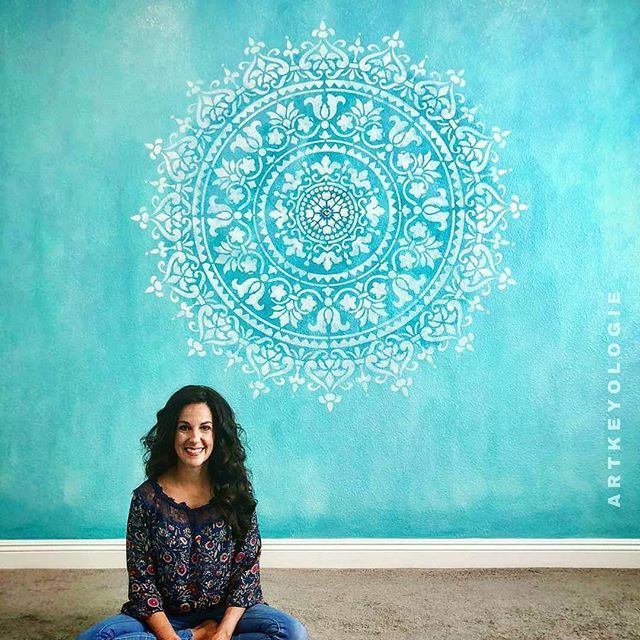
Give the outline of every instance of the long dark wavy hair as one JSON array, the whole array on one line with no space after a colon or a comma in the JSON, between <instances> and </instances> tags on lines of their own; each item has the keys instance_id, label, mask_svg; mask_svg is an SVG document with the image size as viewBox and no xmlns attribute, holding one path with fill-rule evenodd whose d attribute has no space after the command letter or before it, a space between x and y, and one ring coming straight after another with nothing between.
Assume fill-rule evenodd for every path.
<instances>
[{"instance_id":1,"label":"long dark wavy hair","mask_svg":"<svg viewBox=\"0 0 640 640\"><path fill-rule=\"evenodd\" d=\"M245 435L243 428L236 422L235 414L225 399L215 390L206 386L188 385L175 392L162 409L158 411L156 423L141 440L145 451L144 458L146 477L155 480L177 463L174 441L179 415L186 405L205 402L211 410L215 437L213 452L205 463L214 493L214 503L230 525L236 542L244 538L250 527L252 515L257 503L254 497L250 474L245 465L246 454L242 440Z\"/></svg>"}]
</instances>

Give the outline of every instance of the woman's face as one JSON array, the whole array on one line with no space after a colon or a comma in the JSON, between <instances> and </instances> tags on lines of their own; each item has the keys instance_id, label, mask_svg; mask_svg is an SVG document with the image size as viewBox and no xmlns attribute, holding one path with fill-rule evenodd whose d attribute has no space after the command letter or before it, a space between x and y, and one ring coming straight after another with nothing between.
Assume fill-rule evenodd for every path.
<instances>
[{"instance_id":1,"label":"woman's face","mask_svg":"<svg viewBox=\"0 0 640 640\"><path fill-rule=\"evenodd\" d=\"M215 440L213 418L209 406L205 403L187 404L182 410L178 418L174 439L174 446L178 458L178 462L190 467L200 467L212 454Z\"/></svg>"}]
</instances>

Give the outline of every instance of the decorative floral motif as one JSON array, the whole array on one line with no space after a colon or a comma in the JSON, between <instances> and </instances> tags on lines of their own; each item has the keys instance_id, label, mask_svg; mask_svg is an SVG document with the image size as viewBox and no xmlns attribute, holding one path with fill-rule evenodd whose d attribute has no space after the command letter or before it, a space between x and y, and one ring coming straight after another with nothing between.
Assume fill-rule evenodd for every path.
<instances>
[{"instance_id":1,"label":"decorative floral motif","mask_svg":"<svg viewBox=\"0 0 640 640\"><path fill-rule=\"evenodd\" d=\"M239 365L251 378L254 397L288 383L293 392L305 385L330 410L354 384L384 383L407 396L419 360L434 364L433 355L452 344L458 352L472 350L471 312L484 309L478 300L495 286L500 290L516 283L509 269L502 266L508 218L518 218L528 207L498 182L507 170L497 168L498 153L510 132L493 127L488 132L458 90L465 86L464 71L427 72L426 59L411 65L398 32L383 39L383 45L345 42L323 23L312 33L313 41L266 50L264 43L250 39L245 61L206 88L201 81L187 83L196 101L167 143L159 138L147 145L152 159L160 159L152 204L131 217L159 243L151 252L162 258L146 292L175 301L193 334L188 341L188 355L226 355L228 366Z\"/></svg>"}]
</instances>

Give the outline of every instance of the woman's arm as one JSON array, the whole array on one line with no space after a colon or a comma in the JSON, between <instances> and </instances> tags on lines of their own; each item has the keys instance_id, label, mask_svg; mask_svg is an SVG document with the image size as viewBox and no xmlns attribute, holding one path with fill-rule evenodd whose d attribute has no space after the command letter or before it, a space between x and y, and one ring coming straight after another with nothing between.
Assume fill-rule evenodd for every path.
<instances>
[{"instance_id":1,"label":"woman's arm","mask_svg":"<svg viewBox=\"0 0 640 640\"><path fill-rule=\"evenodd\" d=\"M252 515L250 527L244 539L234 555L232 562L231 574L225 603L227 607L246 608L263 601L260 579L260 572L261 538L255 510Z\"/></svg>"},{"instance_id":2,"label":"woman's arm","mask_svg":"<svg viewBox=\"0 0 640 640\"><path fill-rule=\"evenodd\" d=\"M230 606L226 609L225 613L214 634L210 636L210 640L230 640L238 622L246 609L243 607Z\"/></svg>"},{"instance_id":3,"label":"woman's arm","mask_svg":"<svg viewBox=\"0 0 640 640\"><path fill-rule=\"evenodd\" d=\"M129 584L129 602L125 605L127 613L141 620L148 620L154 613L163 613L165 620L163 602L155 581L155 565L149 533L150 524L148 510L141 497L134 493L132 499L127 523L126 544L126 555Z\"/></svg>"},{"instance_id":4,"label":"woman's arm","mask_svg":"<svg viewBox=\"0 0 640 640\"><path fill-rule=\"evenodd\" d=\"M255 511L253 512L249 530L234 554L232 561L231 576L227 590L225 614L214 633L209 636L209 640L230 640L239 621L247 608L263 600L260 582L260 569L259 560L261 553L261 537Z\"/></svg>"},{"instance_id":5,"label":"woman's arm","mask_svg":"<svg viewBox=\"0 0 640 640\"><path fill-rule=\"evenodd\" d=\"M181 640L180 638L173 628L164 611L158 611L149 616L145 621L151 629L158 640Z\"/></svg>"}]
</instances>

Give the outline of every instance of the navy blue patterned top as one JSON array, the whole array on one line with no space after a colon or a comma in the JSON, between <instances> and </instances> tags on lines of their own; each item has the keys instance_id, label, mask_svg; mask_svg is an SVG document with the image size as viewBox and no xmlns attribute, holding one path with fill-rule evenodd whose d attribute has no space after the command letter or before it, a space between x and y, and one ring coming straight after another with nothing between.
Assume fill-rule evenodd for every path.
<instances>
[{"instance_id":1,"label":"navy blue patterned top","mask_svg":"<svg viewBox=\"0 0 640 640\"><path fill-rule=\"evenodd\" d=\"M264 602L260 581L260 565L261 539L255 511L252 516L251 526L242 543L234 550L231 528L217 509L213 500L199 508L192 508L169 497L155 480L148 479L133 491L127 525L126 546L127 566L129 577L129 600L121 607L121 612L142 620L155 612L164 611L171 616L209 609L220 605L245 607Z\"/></svg>"}]
</instances>

